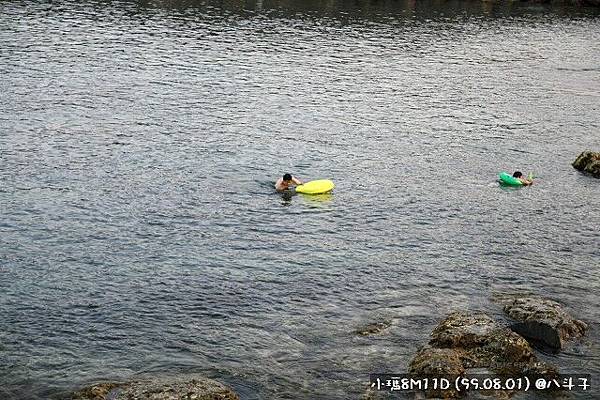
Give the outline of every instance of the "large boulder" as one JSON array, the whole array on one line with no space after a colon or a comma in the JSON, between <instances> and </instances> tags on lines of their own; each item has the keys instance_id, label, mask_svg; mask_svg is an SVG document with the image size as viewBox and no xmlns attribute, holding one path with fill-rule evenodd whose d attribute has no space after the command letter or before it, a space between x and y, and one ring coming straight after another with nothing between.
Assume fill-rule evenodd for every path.
<instances>
[{"instance_id":1,"label":"large boulder","mask_svg":"<svg viewBox=\"0 0 600 400\"><path fill-rule=\"evenodd\" d=\"M533 296L527 296L525 297L515 297L511 299L505 299L503 309L509 316L519 322L513 325L511 329L516 332L525 337L539 341L555 349L562 349L566 341L583 336L587 329L587 325L583 322L575 319L566 312L558 302Z\"/></svg>"},{"instance_id":2,"label":"large boulder","mask_svg":"<svg viewBox=\"0 0 600 400\"><path fill-rule=\"evenodd\" d=\"M485 313L453 312L438 324L432 332L429 344L418 352L408 366L409 374L416 377L433 376L444 377L452 379L461 376L467 377L472 374L523 376L524 374L541 375L555 377L559 371L553 366L538 361L530 345L527 340L507 327L500 325ZM465 395L464 391L459 392L453 389L441 391L425 391L426 398L457 398ZM495 398L509 398L511 391L494 391L491 395Z\"/></svg>"},{"instance_id":3,"label":"large boulder","mask_svg":"<svg viewBox=\"0 0 600 400\"><path fill-rule=\"evenodd\" d=\"M194 376L195 377L188 376L174 379L162 379L142 380L123 383L104 383L96 384L73 393L71 397L72 400L239 400L238 395L226 386L213 380L202 377Z\"/></svg>"},{"instance_id":4,"label":"large boulder","mask_svg":"<svg viewBox=\"0 0 600 400\"><path fill-rule=\"evenodd\" d=\"M522 367L535 359L532 348L524 338L505 327L500 326L486 314L478 313L455 312L450 314L433 330L430 345L440 348L447 348L460 349L462 356L463 365L467 368L485 368L506 370L511 369L518 373Z\"/></svg>"},{"instance_id":5,"label":"large boulder","mask_svg":"<svg viewBox=\"0 0 600 400\"><path fill-rule=\"evenodd\" d=\"M596 178L600 178L600 153L596 152L586 151L582 152L572 164L575 169L586 172L590 174Z\"/></svg>"}]
</instances>

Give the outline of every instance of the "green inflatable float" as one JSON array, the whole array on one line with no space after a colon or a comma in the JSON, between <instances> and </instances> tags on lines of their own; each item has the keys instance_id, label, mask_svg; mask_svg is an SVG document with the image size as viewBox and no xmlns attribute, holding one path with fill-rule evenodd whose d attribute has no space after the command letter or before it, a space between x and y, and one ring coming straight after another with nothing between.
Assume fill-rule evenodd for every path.
<instances>
[{"instance_id":1,"label":"green inflatable float","mask_svg":"<svg viewBox=\"0 0 600 400\"><path fill-rule=\"evenodd\" d=\"M499 177L500 183L505 185L512 186L522 186L524 185L522 181L505 172L500 172ZM534 174L530 173L527 179L531 180L533 179L533 175Z\"/></svg>"}]
</instances>

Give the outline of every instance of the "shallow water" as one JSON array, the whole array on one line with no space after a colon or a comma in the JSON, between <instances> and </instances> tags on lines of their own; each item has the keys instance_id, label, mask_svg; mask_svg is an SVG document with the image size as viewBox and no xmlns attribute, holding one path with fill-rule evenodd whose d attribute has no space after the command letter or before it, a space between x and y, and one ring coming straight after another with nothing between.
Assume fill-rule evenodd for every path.
<instances>
[{"instance_id":1,"label":"shallow water","mask_svg":"<svg viewBox=\"0 0 600 400\"><path fill-rule=\"evenodd\" d=\"M449 311L468 308L503 317L494 295L515 292L540 294L564 303L576 316L590 323L590 335L559 354L540 354L566 372L599 374L600 182L573 170L570 164L583 149L600 149L600 20L598 11L518 5L495 8L490 4L434 3L258 2L1 2L0 10L0 300L0 397L8 399L44 399L98 380L198 372L230 384L246 399L356 399L364 392L369 372L401 372L435 325ZM331 196L282 196L272 191L274 179L288 170L303 179L332 178L337 187ZM504 189L495 182L498 171L531 170L539 177L531 188ZM393 323L386 335L363 338L351 332L362 324L387 319Z\"/></svg>"}]
</instances>

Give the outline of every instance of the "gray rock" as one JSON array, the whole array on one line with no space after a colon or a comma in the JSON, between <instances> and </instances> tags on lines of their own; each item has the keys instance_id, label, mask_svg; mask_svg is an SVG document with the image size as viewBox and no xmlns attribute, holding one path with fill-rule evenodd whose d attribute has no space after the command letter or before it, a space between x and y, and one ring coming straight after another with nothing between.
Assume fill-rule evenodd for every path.
<instances>
[{"instance_id":1,"label":"gray rock","mask_svg":"<svg viewBox=\"0 0 600 400\"><path fill-rule=\"evenodd\" d=\"M434 376L450 378L454 379L459 376L468 376L474 373L496 375L522 376L526 373L554 377L557 372L555 367L539 362L527 340L506 326L501 326L487 315L482 313L455 312L450 314L433 329L429 345L419 351L410 363L407 371L415 377ZM442 391L425 391L424 395L428 398L456 398L465 394L451 389ZM494 398L507 398L512 393L508 391L493 391L488 394Z\"/></svg>"},{"instance_id":2,"label":"gray rock","mask_svg":"<svg viewBox=\"0 0 600 400\"><path fill-rule=\"evenodd\" d=\"M504 311L512 318L520 322L513 325L511 329L516 332L525 337L539 341L551 347L558 349L563 349L566 341L583 336L587 329L587 325L583 322L575 319L565 312L560 304L551 300L541 298L532 296L526 297L518 297L504 300Z\"/></svg>"},{"instance_id":3,"label":"gray rock","mask_svg":"<svg viewBox=\"0 0 600 400\"><path fill-rule=\"evenodd\" d=\"M360 327L354 331L357 334L363 336L368 336L372 335L381 334L385 330L391 326L391 321L387 320L386 321L378 322L371 323L364 326Z\"/></svg>"},{"instance_id":4,"label":"gray rock","mask_svg":"<svg viewBox=\"0 0 600 400\"><path fill-rule=\"evenodd\" d=\"M594 178L600 178L600 153L596 152L586 151L582 152L572 164L575 169L591 174Z\"/></svg>"},{"instance_id":5,"label":"gray rock","mask_svg":"<svg viewBox=\"0 0 600 400\"><path fill-rule=\"evenodd\" d=\"M467 368L488 368L505 370L516 365L526 364L535 358L532 348L524 338L505 327L500 326L486 314L478 313L455 312L450 314L433 330L430 345L440 348L446 348L461 349L462 364Z\"/></svg>"},{"instance_id":6,"label":"gray rock","mask_svg":"<svg viewBox=\"0 0 600 400\"><path fill-rule=\"evenodd\" d=\"M76 392L71 397L72 400L239 400L239 396L226 386L213 380L197 376L193 377L188 376L174 379L164 379L142 380L123 383L102 383L94 385Z\"/></svg>"},{"instance_id":7,"label":"gray rock","mask_svg":"<svg viewBox=\"0 0 600 400\"><path fill-rule=\"evenodd\" d=\"M481 313L454 312L450 314L432 330L430 345L437 347L459 347L468 348L481 345L486 342L488 335L500 327L488 315Z\"/></svg>"},{"instance_id":8,"label":"gray rock","mask_svg":"<svg viewBox=\"0 0 600 400\"><path fill-rule=\"evenodd\" d=\"M513 332L508 328L498 328L487 335L485 342L480 345L469 348L466 353L469 358L464 362L468 367L487 368L500 373L510 373L519 374L525 366L536 360L533 350L525 338Z\"/></svg>"}]
</instances>

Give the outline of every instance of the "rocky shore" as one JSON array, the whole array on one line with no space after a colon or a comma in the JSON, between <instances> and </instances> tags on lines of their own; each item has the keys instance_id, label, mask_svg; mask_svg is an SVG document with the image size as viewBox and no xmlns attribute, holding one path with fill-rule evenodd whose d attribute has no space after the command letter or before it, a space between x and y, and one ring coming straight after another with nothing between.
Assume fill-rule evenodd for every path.
<instances>
[{"instance_id":1,"label":"rocky shore","mask_svg":"<svg viewBox=\"0 0 600 400\"><path fill-rule=\"evenodd\" d=\"M431 333L429 342L418 350L408 366L408 374L416 379L424 377L468 377L474 374L495 377L521 377L525 376L557 379L559 374L558 367L539 360L534 349L540 345L558 351L566 346L569 341L579 338L587 333L587 325L568 314L558 302L536 296L505 295L496 299L503 310L514 322L497 321L485 313L476 311L457 311L451 313L441 320ZM430 388L417 394L423 397L449 399L469 397L469 393L451 388L444 390ZM471 393L486 398L496 398L509 399L517 391L505 390L494 390L486 392ZM381 398L377 392L369 390L364 398L369 399ZM364 332L364 329L358 329L356 333Z\"/></svg>"},{"instance_id":2,"label":"rocky shore","mask_svg":"<svg viewBox=\"0 0 600 400\"><path fill-rule=\"evenodd\" d=\"M452 377L463 376L469 373L476 373L490 375L502 375L521 376L532 374L558 375L558 371L555 367L539 361L527 340L507 327L502 326L484 313L454 312L449 315L433 330L429 344L418 352L409 365L408 370L409 374L416 377L431 376ZM455 389L445 390L428 390L425 394L429 397L456 398L462 396Z\"/></svg>"},{"instance_id":3,"label":"rocky shore","mask_svg":"<svg viewBox=\"0 0 600 400\"><path fill-rule=\"evenodd\" d=\"M176 378L168 379L162 378L139 380L127 382L108 382L95 384L77 391L70 396L69 400L239 400L239 396L228 387L216 381L199 376L182 376Z\"/></svg>"},{"instance_id":4,"label":"rocky shore","mask_svg":"<svg viewBox=\"0 0 600 400\"><path fill-rule=\"evenodd\" d=\"M429 342L418 350L408 365L408 375L416 379L426 377L467 377L475 375L494 377L510 376L515 377L532 376L558 380L559 368L538 359L535 349L541 346L559 351L567 346L569 342L584 336L588 329L587 324L573 317L556 301L535 296L503 295L493 299L513 322L499 321L480 311L455 311L445 316L431 332ZM68 399L73 400L239 400L239 396L230 388L219 382L196 375L187 375L174 378L155 378L134 380L126 382L105 382L92 385L72 393ZM430 388L416 393L417 397L451 399L469 397L469 392L459 391L452 387L448 389ZM360 336L382 335L392 325L390 320L373 322L355 329L353 333ZM474 392L470 394L489 398L510 399L517 391L504 389ZM369 389L364 399L379 399L384 394Z\"/></svg>"}]
</instances>

